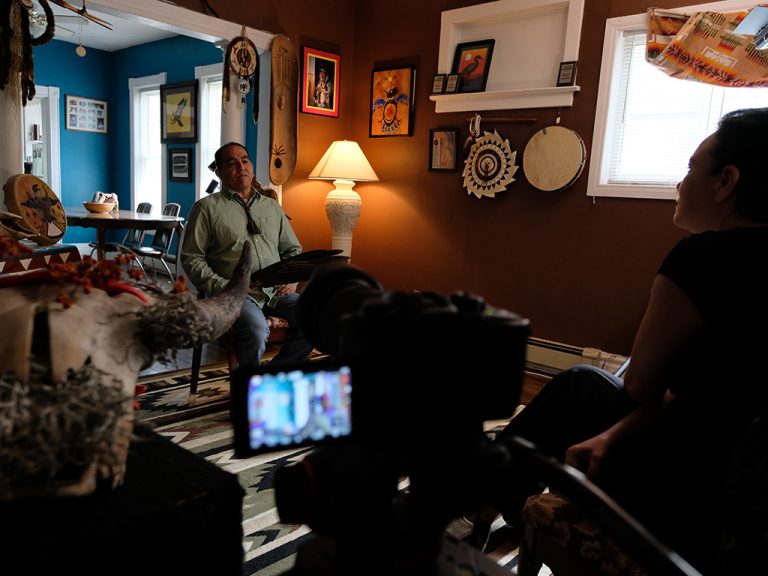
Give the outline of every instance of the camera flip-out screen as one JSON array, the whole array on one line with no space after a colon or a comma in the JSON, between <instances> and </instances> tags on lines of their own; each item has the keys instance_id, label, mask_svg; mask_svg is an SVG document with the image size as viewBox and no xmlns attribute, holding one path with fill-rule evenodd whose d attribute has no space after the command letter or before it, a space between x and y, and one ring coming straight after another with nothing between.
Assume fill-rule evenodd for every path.
<instances>
[{"instance_id":1,"label":"camera flip-out screen","mask_svg":"<svg viewBox=\"0 0 768 576\"><path fill-rule=\"evenodd\" d=\"M233 377L232 388L232 412L235 437L235 452L239 458L265 452L318 443L351 434L351 412L352 373L349 367L329 362L311 362L291 366L285 365L270 369L268 365L255 369L239 369Z\"/></svg>"}]
</instances>

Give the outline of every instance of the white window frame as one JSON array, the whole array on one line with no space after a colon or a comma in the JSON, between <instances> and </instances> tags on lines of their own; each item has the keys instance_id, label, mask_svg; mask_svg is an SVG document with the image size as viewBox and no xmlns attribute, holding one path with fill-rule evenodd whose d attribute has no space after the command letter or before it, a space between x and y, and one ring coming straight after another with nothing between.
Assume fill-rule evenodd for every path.
<instances>
[{"instance_id":1,"label":"white window frame","mask_svg":"<svg viewBox=\"0 0 768 576\"><path fill-rule=\"evenodd\" d=\"M134 104L137 92L144 88L151 87L158 87L166 83L167 74L163 72L158 74L136 78L129 78L129 108L130 130L130 164L131 168L130 172L131 192L131 209L135 209L137 194L136 188L137 184L135 180L134 169L136 165L136 147L138 143L135 138L135 134L139 128L138 125L139 120L135 115L134 108ZM166 184L167 176L167 156L166 145L161 146L161 199L160 208L166 204L167 192ZM155 212L155 206L153 206L153 212Z\"/></svg>"},{"instance_id":2,"label":"white window frame","mask_svg":"<svg viewBox=\"0 0 768 576\"><path fill-rule=\"evenodd\" d=\"M221 145L221 129L218 134L207 134L208 120L208 115L212 106L217 106L221 110L222 102L210 102L209 92L205 89L207 79L219 77L223 81L223 62L204 66L195 66L195 76L200 87L199 117L200 137L196 146L195 158L196 173L197 177L195 182L196 200L201 198L205 190L213 179L219 180L207 167L213 159L203 158L203 147L200 143L214 139Z\"/></svg>"},{"instance_id":3,"label":"white window frame","mask_svg":"<svg viewBox=\"0 0 768 576\"><path fill-rule=\"evenodd\" d=\"M676 200L677 194L675 186L659 186L632 184L615 184L601 183L608 168L603 166L603 155L608 127L612 125L612 116L618 111L610 109L609 105L617 80L620 76L621 58L619 51L622 36L626 31L647 30L647 13L607 19L606 24L594 126L587 189L587 196ZM725 0L718 2L713 2L669 9L675 12L688 13L704 11L730 12L751 9L756 3L740 0Z\"/></svg>"}]
</instances>

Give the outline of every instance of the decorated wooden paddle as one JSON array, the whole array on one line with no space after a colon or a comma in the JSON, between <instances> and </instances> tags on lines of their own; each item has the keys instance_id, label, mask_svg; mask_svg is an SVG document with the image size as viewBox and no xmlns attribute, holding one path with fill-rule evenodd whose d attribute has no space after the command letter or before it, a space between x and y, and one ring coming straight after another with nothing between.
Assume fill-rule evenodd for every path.
<instances>
[{"instance_id":1,"label":"decorated wooden paddle","mask_svg":"<svg viewBox=\"0 0 768 576\"><path fill-rule=\"evenodd\" d=\"M299 67L296 51L286 35L276 35L272 43L272 75L271 116L270 181L277 185L283 184L292 174L296 165L297 149L297 115Z\"/></svg>"}]
</instances>

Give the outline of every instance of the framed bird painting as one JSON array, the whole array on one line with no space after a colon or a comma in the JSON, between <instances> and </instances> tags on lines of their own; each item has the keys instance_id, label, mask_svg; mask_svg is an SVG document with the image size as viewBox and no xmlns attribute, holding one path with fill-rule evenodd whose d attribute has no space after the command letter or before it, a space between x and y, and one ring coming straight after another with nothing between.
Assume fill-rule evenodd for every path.
<instances>
[{"instance_id":1,"label":"framed bird painting","mask_svg":"<svg viewBox=\"0 0 768 576\"><path fill-rule=\"evenodd\" d=\"M477 41L461 43L457 45L452 68L452 74L458 74L459 78L458 91L460 93L484 91L487 83L493 51L496 39L488 39Z\"/></svg>"},{"instance_id":2,"label":"framed bird painting","mask_svg":"<svg viewBox=\"0 0 768 576\"><path fill-rule=\"evenodd\" d=\"M198 133L197 127L198 123L197 113L198 99L198 84L196 79L192 81L161 85L160 90L161 112L161 143L197 143Z\"/></svg>"},{"instance_id":3,"label":"framed bird painting","mask_svg":"<svg viewBox=\"0 0 768 576\"><path fill-rule=\"evenodd\" d=\"M372 70L371 93L370 126L369 137L411 136L413 129L413 115L415 80L415 68L411 66L399 68Z\"/></svg>"}]
</instances>

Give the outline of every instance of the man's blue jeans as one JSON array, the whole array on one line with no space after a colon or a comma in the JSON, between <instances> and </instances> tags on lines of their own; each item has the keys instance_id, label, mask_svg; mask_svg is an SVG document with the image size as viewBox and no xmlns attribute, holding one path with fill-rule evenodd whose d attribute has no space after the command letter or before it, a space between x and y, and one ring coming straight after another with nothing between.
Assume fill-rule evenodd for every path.
<instances>
[{"instance_id":1,"label":"man's blue jeans","mask_svg":"<svg viewBox=\"0 0 768 576\"><path fill-rule=\"evenodd\" d=\"M251 298L246 299L240 315L233 325L232 330L236 343L236 352L239 364L243 366L259 366L266 347L267 340L270 330L266 320L267 315L283 318L289 322L289 337L271 363L301 362L308 359L314 347L304 337L298 325L296 314L297 304L300 296L297 292L278 297L273 307L266 304L262 310Z\"/></svg>"}]
</instances>

